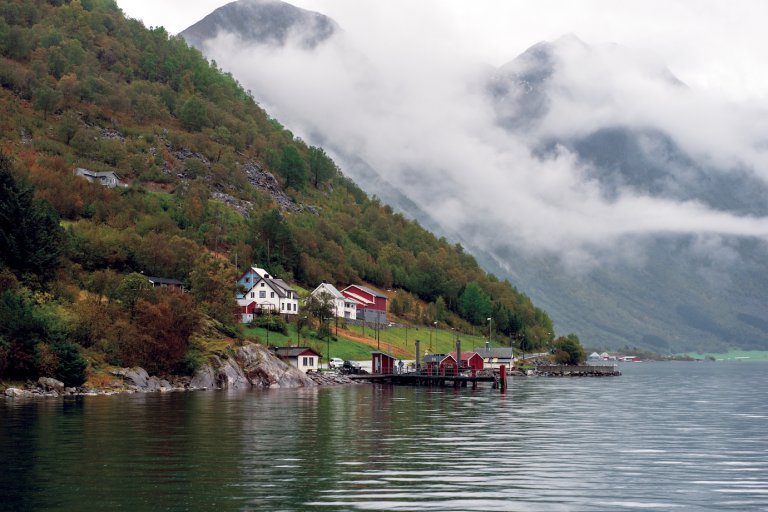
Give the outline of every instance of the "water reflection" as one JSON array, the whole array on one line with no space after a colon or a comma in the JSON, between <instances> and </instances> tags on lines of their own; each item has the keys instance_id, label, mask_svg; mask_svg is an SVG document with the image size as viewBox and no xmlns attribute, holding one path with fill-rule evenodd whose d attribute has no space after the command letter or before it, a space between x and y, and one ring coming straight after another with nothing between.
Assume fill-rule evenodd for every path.
<instances>
[{"instance_id":1,"label":"water reflection","mask_svg":"<svg viewBox=\"0 0 768 512\"><path fill-rule=\"evenodd\" d=\"M617 379L516 379L505 394L489 389L427 389L361 386L327 389L155 394L22 402L0 401L0 451L7 471L0 472L0 509L5 510L560 510L672 509L697 510L740 510L768 508L768 448L765 365L695 365L646 365L629 366Z\"/></svg>"}]
</instances>

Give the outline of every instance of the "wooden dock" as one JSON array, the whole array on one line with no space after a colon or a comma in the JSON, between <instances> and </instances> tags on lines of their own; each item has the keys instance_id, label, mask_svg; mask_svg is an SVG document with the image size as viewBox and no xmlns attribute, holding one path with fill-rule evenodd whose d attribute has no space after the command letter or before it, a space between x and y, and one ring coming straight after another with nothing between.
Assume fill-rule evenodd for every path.
<instances>
[{"instance_id":1,"label":"wooden dock","mask_svg":"<svg viewBox=\"0 0 768 512\"><path fill-rule=\"evenodd\" d=\"M621 372L613 365L575 365L571 366L567 365L542 365L537 367L537 374L543 376L550 376L561 377L565 376L582 377L620 376Z\"/></svg>"},{"instance_id":2,"label":"wooden dock","mask_svg":"<svg viewBox=\"0 0 768 512\"><path fill-rule=\"evenodd\" d=\"M362 375L348 375L353 380L403 385L443 387L449 386L456 387L466 387L471 384L472 388L476 388L478 382L486 382L491 383L493 388L506 389L508 375L504 366L498 370L462 371L458 373L442 372L430 372L423 370L418 372L366 374ZM620 376L621 372L613 365L578 365L574 366L562 365L543 365L537 367L536 374L541 376L562 377L568 376L577 377L595 377Z\"/></svg>"},{"instance_id":3,"label":"wooden dock","mask_svg":"<svg viewBox=\"0 0 768 512\"><path fill-rule=\"evenodd\" d=\"M503 374L499 371L462 372L458 374L442 373L431 373L423 371L421 372L414 372L379 374L349 375L349 379L372 382L386 383L400 385L443 387L449 386L454 387L466 387L471 384L472 388L476 388L478 382L486 382L491 383L493 388L506 389L506 370Z\"/></svg>"}]
</instances>

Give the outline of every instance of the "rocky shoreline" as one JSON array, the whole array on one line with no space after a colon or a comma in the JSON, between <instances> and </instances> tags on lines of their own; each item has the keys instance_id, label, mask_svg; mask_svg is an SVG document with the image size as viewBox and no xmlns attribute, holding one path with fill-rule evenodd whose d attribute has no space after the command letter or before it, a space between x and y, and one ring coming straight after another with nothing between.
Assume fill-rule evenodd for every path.
<instances>
[{"instance_id":1,"label":"rocky shoreline","mask_svg":"<svg viewBox=\"0 0 768 512\"><path fill-rule=\"evenodd\" d=\"M224 353L210 356L209 360L197 370L193 376L175 376L161 377L150 375L142 368L115 368L110 371L111 381L101 386L66 387L63 382L47 377L41 377L37 382L29 381L22 387L8 387L3 394L9 398L20 398L107 395L122 393L141 393L229 389L233 390L330 386L360 383L346 376L333 372L311 372L306 374L277 358L261 345L248 343L238 347L232 347Z\"/></svg>"}]
</instances>

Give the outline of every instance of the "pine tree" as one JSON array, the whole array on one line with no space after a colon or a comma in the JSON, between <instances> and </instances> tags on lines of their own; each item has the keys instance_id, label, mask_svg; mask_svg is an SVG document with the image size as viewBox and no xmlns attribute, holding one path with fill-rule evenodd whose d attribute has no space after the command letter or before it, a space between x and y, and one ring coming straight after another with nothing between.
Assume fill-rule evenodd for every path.
<instances>
[{"instance_id":1,"label":"pine tree","mask_svg":"<svg viewBox=\"0 0 768 512\"><path fill-rule=\"evenodd\" d=\"M8 157L0 155L0 247L4 247L0 254L0 262L10 268L18 275L29 273L40 275L58 265L63 239L63 231L59 224L58 216L48 202L34 199L34 189L23 181L15 179L11 171L11 163Z\"/></svg>"}]
</instances>

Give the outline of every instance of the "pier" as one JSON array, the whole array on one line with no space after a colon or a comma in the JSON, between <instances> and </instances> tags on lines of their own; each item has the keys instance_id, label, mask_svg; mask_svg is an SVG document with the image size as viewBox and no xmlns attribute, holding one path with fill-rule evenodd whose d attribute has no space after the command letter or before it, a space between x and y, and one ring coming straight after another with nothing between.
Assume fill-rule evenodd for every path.
<instances>
[{"instance_id":1,"label":"pier","mask_svg":"<svg viewBox=\"0 0 768 512\"><path fill-rule=\"evenodd\" d=\"M615 365L575 365L571 366L567 365L539 365L536 370L537 374L543 376L549 376L562 377L566 376L581 377L619 376L622 374Z\"/></svg>"},{"instance_id":2,"label":"pier","mask_svg":"<svg viewBox=\"0 0 768 512\"><path fill-rule=\"evenodd\" d=\"M506 369L503 365L499 370L466 371L458 372L434 372L424 369L418 371L399 373L377 373L362 375L350 375L349 378L354 380L405 385L444 387L448 386L457 387L466 387L471 384L472 388L476 388L478 382L486 382L491 383L493 388L506 389L507 379Z\"/></svg>"}]
</instances>

